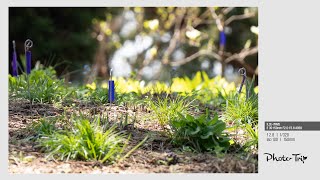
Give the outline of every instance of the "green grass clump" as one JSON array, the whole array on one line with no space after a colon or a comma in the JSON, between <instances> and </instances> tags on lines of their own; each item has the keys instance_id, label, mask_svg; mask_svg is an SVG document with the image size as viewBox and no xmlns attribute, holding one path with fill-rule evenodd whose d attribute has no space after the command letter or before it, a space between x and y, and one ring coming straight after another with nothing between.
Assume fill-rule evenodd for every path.
<instances>
[{"instance_id":1,"label":"green grass clump","mask_svg":"<svg viewBox=\"0 0 320 180\"><path fill-rule=\"evenodd\" d=\"M142 95L134 92L129 92L131 93L116 93L116 103L121 106L130 106L130 107L134 106L143 105L145 101L142 97Z\"/></svg>"},{"instance_id":2,"label":"green grass clump","mask_svg":"<svg viewBox=\"0 0 320 180\"><path fill-rule=\"evenodd\" d=\"M100 124L100 119L96 118L91 122L87 119L83 117L78 117L73 120L71 128L54 132L50 134L44 135L38 139L39 145L41 147L47 152L49 153L48 157L59 158L62 160L67 160L71 159L80 160L90 160L99 161L102 163L107 162L112 163L124 157L128 156L128 154L123 156L123 152L127 146L130 136L126 137L124 133L116 131L116 126L108 127Z\"/></svg>"},{"instance_id":3,"label":"green grass clump","mask_svg":"<svg viewBox=\"0 0 320 180\"><path fill-rule=\"evenodd\" d=\"M258 120L258 99L254 97L247 100L244 98L239 97L238 95L233 95L235 96L230 96L226 104L224 116L225 120L229 122L230 121L239 124L247 123L256 125Z\"/></svg>"},{"instance_id":4,"label":"green grass clump","mask_svg":"<svg viewBox=\"0 0 320 180\"><path fill-rule=\"evenodd\" d=\"M31 127L37 136L37 137L46 136L53 134L57 129L55 125L56 121L56 119L43 119L45 118L41 119L40 118L39 122L33 123L31 126Z\"/></svg>"},{"instance_id":5,"label":"green grass clump","mask_svg":"<svg viewBox=\"0 0 320 180\"><path fill-rule=\"evenodd\" d=\"M250 82L246 82L246 88L245 95L237 93L229 94L226 102L224 115L223 116L226 122L232 122L233 126L232 129L237 131L239 128L243 129L246 133L246 140L244 143L244 150L256 149L258 145L258 94L254 92L253 83L254 83L254 79Z\"/></svg>"},{"instance_id":6,"label":"green grass clump","mask_svg":"<svg viewBox=\"0 0 320 180\"><path fill-rule=\"evenodd\" d=\"M85 97L84 95L84 100L97 103L101 104L105 104L108 103L109 100L108 95L108 90L109 89L105 88L98 87L98 88L93 91L91 89Z\"/></svg>"},{"instance_id":7,"label":"green grass clump","mask_svg":"<svg viewBox=\"0 0 320 180\"><path fill-rule=\"evenodd\" d=\"M185 114L189 111L192 106L192 101L191 101L186 97L178 96L174 98L170 98L168 97L162 98L158 97L156 101L151 100L149 101L149 105L153 112L160 125L164 128L168 125L169 121L174 119L178 117L179 113L181 114Z\"/></svg>"},{"instance_id":8,"label":"green grass clump","mask_svg":"<svg viewBox=\"0 0 320 180\"><path fill-rule=\"evenodd\" d=\"M181 114L176 118L170 122L170 126L173 133L173 142L179 145L184 145L189 146L195 150L199 152L208 151L215 151L217 154L228 149L230 145L228 136L223 132L226 128L226 124L222 121L218 119L218 115L216 113L211 119L207 110L207 113L197 117L192 116L188 114L185 116Z\"/></svg>"},{"instance_id":9,"label":"green grass clump","mask_svg":"<svg viewBox=\"0 0 320 180\"><path fill-rule=\"evenodd\" d=\"M246 81L246 86L245 97L241 95L243 94L234 93L230 93L226 101L224 117L225 117L225 120L235 122L239 124L250 124L254 126L258 125L258 96L259 95L254 92L253 82L254 84L254 77L251 82Z\"/></svg>"},{"instance_id":10,"label":"green grass clump","mask_svg":"<svg viewBox=\"0 0 320 180\"><path fill-rule=\"evenodd\" d=\"M33 102L38 102L43 103L47 102L50 103L59 101L63 99L68 95L68 91L64 86L64 81L57 78L55 70L51 67L43 69L36 69L32 70L28 77L25 73L16 77L9 76L9 89L10 97L15 98L13 97L20 98L29 99Z\"/></svg>"},{"instance_id":11,"label":"green grass clump","mask_svg":"<svg viewBox=\"0 0 320 180\"><path fill-rule=\"evenodd\" d=\"M256 127L251 127L253 126L249 124L245 124L245 129L247 133L247 140L245 144L244 143L244 147L246 151L250 151L252 149L257 149L258 147L258 129L257 125Z\"/></svg>"}]
</instances>

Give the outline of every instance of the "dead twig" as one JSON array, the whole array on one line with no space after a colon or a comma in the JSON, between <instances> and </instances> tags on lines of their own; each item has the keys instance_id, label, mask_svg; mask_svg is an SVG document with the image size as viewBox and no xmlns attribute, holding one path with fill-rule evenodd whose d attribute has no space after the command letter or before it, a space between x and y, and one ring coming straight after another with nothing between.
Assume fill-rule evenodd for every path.
<instances>
[{"instance_id":1,"label":"dead twig","mask_svg":"<svg viewBox=\"0 0 320 180\"><path fill-rule=\"evenodd\" d=\"M248 56L255 54L258 52L258 47L252 47L254 48L249 48L241 51L240 53L236 53L232 55L225 59L225 62L228 63L234 60L243 61L244 61L244 59Z\"/></svg>"},{"instance_id":2,"label":"dead twig","mask_svg":"<svg viewBox=\"0 0 320 180\"><path fill-rule=\"evenodd\" d=\"M214 8L210 8L211 16L212 14L213 19L215 19L217 27L219 31L223 31L224 23L222 21L220 16L215 12Z\"/></svg>"},{"instance_id":3,"label":"dead twig","mask_svg":"<svg viewBox=\"0 0 320 180\"><path fill-rule=\"evenodd\" d=\"M175 49L178 42L180 38L182 22L183 20L184 15L185 17L186 9L184 8L182 8L182 12L177 18L175 24L174 32L173 37L170 41L168 47L164 53L162 61L163 64L169 64L169 58Z\"/></svg>"},{"instance_id":4,"label":"dead twig","mask_svg":"<svg viewBox=\"0 0 320 180\"><path fill-rule=\"evenodd\" d=\"M233 15L226 20L225 22L225 26L229 25L230 23L236 20L241 20L250 18L255 16L255 13L252 12L250 13L239 15Z\"/></svg>"},{"instance_id":5,"label":"dead twig","mask_svg":"<svg viewBox=\"0 0 320 180\"><path fill-rule=\"evenodd\" d=\"M221 56L218 54L212 51L206 50L201 50L183 59L178 61L174 61L169 64L172 66L178 66L183 65L201 56L209 56L213 57L217 60L221 61Z\"/></svg>"},{"instance_id":6,"label":"dead twig","mask_svg":"<svg viewBox=\"0 0 320 180\"><path fill-rule=\"evenodd\" d=\"M227 14L235 8L233 7L226 7L228 8L224 8L222 11L222 14L226 15Z\"/></svg>"}]
</instances>

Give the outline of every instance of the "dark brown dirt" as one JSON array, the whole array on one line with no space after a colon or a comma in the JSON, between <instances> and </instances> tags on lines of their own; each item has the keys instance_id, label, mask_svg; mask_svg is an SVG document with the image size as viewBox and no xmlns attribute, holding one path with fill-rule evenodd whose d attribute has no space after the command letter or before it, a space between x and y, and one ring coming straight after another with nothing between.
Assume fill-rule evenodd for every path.
<instances>
[{"instance_id":1,"label":"dark brown dirt","mask_svg":"<svg viewBox=\"0 0 320 180\"><path fill-rule=\"evenodd\" d=\"M83 103L78 103L73 107L57 107L51 104L33 104L31 110L28 101L18 100L10 100L9 107L9 173L110 173L199 173L203 172L212 173L257 173L257 156L250 156L243 158L232 154L228 154L223 157L217 157L209 153L193 153L179 150L170 144L170 139L165 136L161 127L153 120L150 112L144 109L134 110L135 109L118 106L97 106L93 104ZM128 113L129 120L136 117L136 122L133 127L124 127L125 130L132 135L129 147L133 147L148 135L148 140L141 146L129 157L123 161L111 165L103 164L96 162L70 161L50 160L46 158L46 154L41 152L36 148L36 144L29 139L34 135L31 124L43 117L50 117L57 116L63 113L75 113L80 110L83 113L104 115L110 107L115 113L108 114L115 119L121 119L119 114Z\"/></svg>"}]
</instances>

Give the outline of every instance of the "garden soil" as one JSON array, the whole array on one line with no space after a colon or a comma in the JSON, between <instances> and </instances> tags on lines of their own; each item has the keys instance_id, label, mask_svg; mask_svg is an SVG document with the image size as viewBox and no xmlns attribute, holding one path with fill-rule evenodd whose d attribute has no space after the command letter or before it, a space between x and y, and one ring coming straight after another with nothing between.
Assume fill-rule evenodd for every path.
<instances>
[{"instance_id":1,"label":"garden soil","mask_svg":"<svg viewBox=\"0 0 320 180\"><path fill-rule=\"evenodd\" d=\"M233 152L218 157L209 153L196 153L186 150L181 151L171 145L170 140L163 132L160 126L153 120L149 110L141 108L130 108L119 106L98 105L78 102L73 102L73 106L64 104L57 106L50 104L43 104L35 103L30 108L29 101L19 100L9 100L9 120L8 124L9 136L9 150L8 169L9 173L88 173L92 174L111 173L258 173L257 155L253 154L245 156L240 156ZM58 159L50 159L46 158L46 154L40 150L35 142L31 140L34 135L32 128L32 124L36 122L41 118L58 116L62 114L70 114L79 111L94 115L97 114L109 113L108 109L115 113L110 115L116 117L116 112L125 112L131 115L135 114L137 118L136 122L133 127L129 125L123 128L131 137L129 147L131 149L140 142L148 135L147 141L123 161L112 164L102 164L98 162L91 162L68 160L70 161L62 161Z\"/></svg>"}]
</instances>

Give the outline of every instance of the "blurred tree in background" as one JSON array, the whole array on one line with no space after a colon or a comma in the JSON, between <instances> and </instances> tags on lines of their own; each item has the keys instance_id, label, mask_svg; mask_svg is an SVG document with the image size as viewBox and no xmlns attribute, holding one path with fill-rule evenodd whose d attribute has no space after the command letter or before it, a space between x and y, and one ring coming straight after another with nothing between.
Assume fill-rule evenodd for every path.
<instances>
[{"instance_id":1,"label":"blurred tree in background","mask_svg":"<svg viewBox=\"0 0 320 180\"><path fill-rule=\"evenodd\" d=\"M93 81L96 77L109 78L109 68L113 68L114 75L130 77L149 80L158 79L166 81L173 76L192 76L196 71L203 70L212 76L220 74L224 76L236 73L238 68L245 67L249 76L258 75L258 25L257 8L226 8L222 7L200 8L195 7L189 8L162 7L152 8L129 7L125 8L14 8L9 9L10 17L10 42L16 39L18 51L23 55L23 43L28 37L34 41L33 54L33 66L38 59L45 65L47 61L54 65L63 62L63 66L57 66L58 74L71 75L71 80L79 77L80 72L83 76L86 82ZM74 74L70 73L78 70L79 72Z\"/></svg>"},{"instance_id":2,"label":"blurred tree in background","mask_svg":"<svg viewBox=\"0 0 320 180\"><path fill-rule=\"evenodd\" d=\"M9 9L9 34L10 44L14 39L17 44L17 50L20 55L23 55L24 51L24 41L29 38L35 43L32 49L33 55L33 66L37 60L46 65L51 65L62 64L56 68L60 74L66 71L82 70L84 63L91 63L97 46L97 41L91 36L92 28L92 19L95 18L105 19L105 12L108 11L115 13L120 12L121 9L113 8L34 8L15 7ZM9 50L11 51L12 43Z\"/></svg>"}]
</instances>

